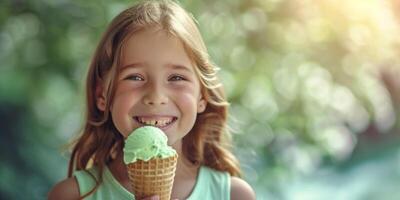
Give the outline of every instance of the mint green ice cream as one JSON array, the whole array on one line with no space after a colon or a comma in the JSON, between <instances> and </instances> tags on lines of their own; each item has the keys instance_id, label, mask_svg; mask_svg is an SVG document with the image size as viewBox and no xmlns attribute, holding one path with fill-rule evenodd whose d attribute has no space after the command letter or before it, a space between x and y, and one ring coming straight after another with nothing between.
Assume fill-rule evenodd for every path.
<instances>
[{"instance_id":1,"label":"mint green ice cream","mask_svg":"<svg viewBox=\"0 0 400 200\"><path fill-rule=\"evenodd\" d=\"M125 141L125 145L123 150L124 152L124 160L125 164L136 162L138 160L148 161L149 160L156 157L161 158L165 158L176 155L176 151L171 147L167 145L167 137L162 130L156 127L150 126L143 126L135 130L129 135Z\"/></svg>"}]
</instances>

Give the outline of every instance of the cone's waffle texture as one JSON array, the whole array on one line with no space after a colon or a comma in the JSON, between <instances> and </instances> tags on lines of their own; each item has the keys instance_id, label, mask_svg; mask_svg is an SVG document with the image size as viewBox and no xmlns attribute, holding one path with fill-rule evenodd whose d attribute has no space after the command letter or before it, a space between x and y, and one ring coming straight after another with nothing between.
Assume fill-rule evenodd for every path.
<instances>
[{"instance_id":1,"label":"cone's waffle texture","mask_svg":"<svg viewBox=\"0 0 400 200\"><path fill-rule=\"evenodd\" d=\"M140 199L154 195L159 195L160 200L170 200L175 173L178 155L174 155L174 156L166 158L155 158L148 161L138 160L135 162L127 165L130 182L135 195L135 199Z\"/></svg>"}]
</instances>

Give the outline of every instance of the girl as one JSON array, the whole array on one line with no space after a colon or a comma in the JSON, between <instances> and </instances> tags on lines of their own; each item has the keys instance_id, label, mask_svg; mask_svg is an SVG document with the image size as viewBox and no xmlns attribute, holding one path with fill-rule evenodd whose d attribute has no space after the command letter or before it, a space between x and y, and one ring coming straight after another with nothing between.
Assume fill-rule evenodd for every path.
<instances>
[{"instance_id":1,"label":"girl","mask_svg":"<svg viewBox=\"0 0 400 200\"><path fill-rule=\"evenodd\" d=\"M226 124L228 103L225 99L222 87L216 76L216 67L211 63L204 43L194 21L188 13L175 2L167 1L144 1L122 12L113 20L99 43L89 68L87 79L87 111L86 122L81 136L74 144L68 171L68 178L55 185L49 194L49 199L135 199L129 184L127 172L124 164L122 151L125 138L136 128L146 125L152 125L161 128L168 137L168 143L178 152L179 156L171 199L256 199L252 189L246 182L239 178L240 172L237 160L224 146L228 135ZM145 199L158 199L157 195Z\"/></svg>"}]
</instances>

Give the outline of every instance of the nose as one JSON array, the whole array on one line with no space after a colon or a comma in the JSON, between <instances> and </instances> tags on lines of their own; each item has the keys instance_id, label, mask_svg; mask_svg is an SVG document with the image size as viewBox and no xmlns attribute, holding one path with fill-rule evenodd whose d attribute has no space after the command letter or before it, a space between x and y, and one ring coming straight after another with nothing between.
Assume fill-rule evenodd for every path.
<instances>
[{"instance_id":1,"label":"nose","mask_svg":"<svg viewBox=\"0 0 400 200\"><path fill-rule=\"evenodd\" d=\"M144 104L149 105L164 105L168 103L169 99L165 93L165 89L161 86L156 84L153 84L147 89L146 93L143 98Z\"/></svg>"}]
</instances>

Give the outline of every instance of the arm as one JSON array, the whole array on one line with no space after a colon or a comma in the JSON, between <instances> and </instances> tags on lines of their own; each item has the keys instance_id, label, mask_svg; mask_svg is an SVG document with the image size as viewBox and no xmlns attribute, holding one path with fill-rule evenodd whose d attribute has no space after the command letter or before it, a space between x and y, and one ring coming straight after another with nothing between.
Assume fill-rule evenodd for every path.
<instances>
[{"instance_id":1,"label":"arm","mask_svg":"<svg viewBox=\"0 0 400 200\"><path fill-rule=\"evenodd\" d=\"M241 179L237 177L231 177L231 200L244 200L242 199L251 200L255 200L256 198L255 192L253 190L248 183Z\"/></svg>"},{"instance_id":2,"label":"arm","mask_svg":"<svg viewBox=\"0 0 400 200\"><path fill-rule=\"evenodd\" d=\"M76 180L75 177L71 177L60 182L54 186L51 190L48 195L48 200L74 200L79 199L80 195L78 185Z\"/></svg>"}]
</instances>

